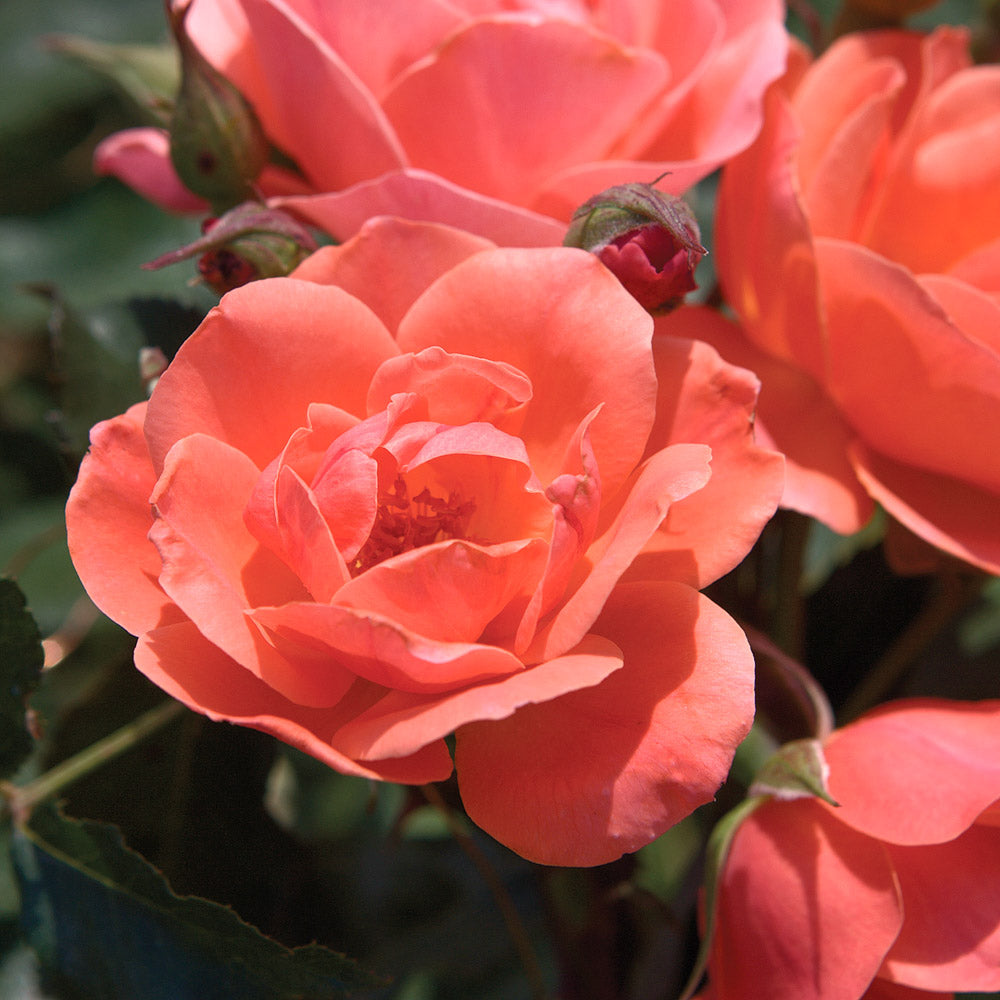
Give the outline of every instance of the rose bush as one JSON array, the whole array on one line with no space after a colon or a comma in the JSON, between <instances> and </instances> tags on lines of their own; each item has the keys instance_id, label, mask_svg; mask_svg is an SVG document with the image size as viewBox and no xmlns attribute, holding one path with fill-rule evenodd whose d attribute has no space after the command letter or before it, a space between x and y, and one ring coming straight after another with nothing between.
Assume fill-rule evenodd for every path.
<instances>
[{"instance_id":1,"label":"rose bush","mask_svg":"<svg viewBox=\"0 0 1000 1000\"><path fill-rule=\"evenodd\" d=\"M146 403L97 426L67 509L70 551L82 579L98 606L139 638L135 664L156 684L197 711L269 732L347 774L416 784L447 778L453 766L444 737L455 731L455 765L466 810L484 829L531 860L580 866L608 861L649 841L716 792L753 717L753 661L740 628L697 590L734 566L752 544L780 497L783 459L754 445L750 428L758 383L705 345L667 339L652 347L652 321L593 256L576 249L499 250L475 236L437 226L379 219L347 244L314 253L292 277L260 280L228 294L182 347Z\"/></svg>"},{"instance_id":2,"label":"rose bush","mask_svg":"<svg viewBox=\"0 0 1000 1000\"><path fill-rule=\"evenodd\" d=\"M815 798L767 801L740 825L720 878L716 929L708 966L713 1000L741 1000L750 995L779 1000L903 1000L946 991L991 992L1000 989L1000 888L995 877L1000 850L1000 702L952 703L927 698L886 704L831 735L825 745L830 792L838 808Z\"/></svg>"},{"instance_id":3,"label":"rose bush","mask_svg":"<svg viewBox=\"0 0 1000 1000\"><path fill-rule=\"evenodd\" d=\"M784 504L813 515L843 534L858 529L872 512L872 497L924 541L995 573L1000 568L1000 339L1000 66L969 66L967 35L944 27L927 37L896 31L844 36L810 67L800 61L768 95L766 122L758 142L724 169L718 212L716 263L727 299L738 312L743 334L721 325L710 338L730 361L753 368L763 380L760 425L790 461Z\"/></svg>"},{"instance_id":4,"label":"rose bush","mask_svg":"<svg viewBox=\"0 0 1000 1000\"><path fill-rule=\"evenodd\" d=\"M763 90L783 71L787 45L779 0L639 0L596 4L573 0L403 0L375 3L319 3L312 0L195 0L187 21L190 35L206 58L231 79L252 103L269 137L299 165L309 189L325 197L292 201L297 211L341 239L374 214L392 214L449 223L509 245L558 244L574 207L611 184L652 179L670 170L663 183L679 193L747 145L759 131ZM115 174L147 196L173 208L195 207L168 164L166 134L147 128L118 133L102 144L95 159L99 170ZM263 180L265 194L287 193L274 175Z\"/></svg>"}]
</instances>

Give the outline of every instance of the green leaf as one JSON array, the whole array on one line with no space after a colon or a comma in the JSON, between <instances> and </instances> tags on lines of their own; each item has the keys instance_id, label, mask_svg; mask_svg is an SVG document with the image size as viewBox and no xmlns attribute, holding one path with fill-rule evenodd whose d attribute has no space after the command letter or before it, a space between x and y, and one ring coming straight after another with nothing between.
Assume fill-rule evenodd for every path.
<instances>
[{"instance_id":1,"label":"green leaf","mask_svg":"<svg viewBox=\"0 0 1000 1000\"><path fill-rule=\"evenodd\" d=\"M33 748L33 740L28 728L27 713L27 699L37 686L44 660L39 629L27 608L25 596L13 580L2 578L0 582L0 777L6 778L14 773Z\"/></svg>"},{"instance_id":2,"label":"green leaf","mask_svg":"<svg viewBox=\"0 0 1000 1000\"><path fill-rule=\"evenodd\" d=\"M177 897L157 870L139 855L123 845L119 831L109 825L66 818L49 806L38 807L29 825L17 828L13 850L22 898L22 920L29 942L39 955L43 971L52 985L69 984L81 995L109 1000L274 1000L337 1000L383 984L350 960L316 944L290 950L261 934L229 909L198 897Z\"/></svg>"}]
</instances>

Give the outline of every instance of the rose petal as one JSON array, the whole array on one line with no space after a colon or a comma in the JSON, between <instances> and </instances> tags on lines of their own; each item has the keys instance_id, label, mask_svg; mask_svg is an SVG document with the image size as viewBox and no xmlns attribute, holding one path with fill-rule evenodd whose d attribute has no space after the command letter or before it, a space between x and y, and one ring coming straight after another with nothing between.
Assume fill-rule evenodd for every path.
<instances>
[{"instance_id":1,"label":"rose petal","mask_svg":"<svg viewBox=\"0 0 1000 1000\"><path fill-rule=\"evenodd\" d=\"M784 96L776 89L767 97L767 113L761 134L752 147L725 167L719 191L716 230L716 264L725 296L737 312L747 335L763 350L804 369L819 380L825 371L819 315L817 276L810 227L799 198L793 162L801 131Z\"/></svg>"},{"instance_id":2,"label":"rose petal","mask_svg":"<svg viewBox=\"0 0 1000 1000\"><path fill-rule=\"evenodd\" d=\"M165 130L153 128L133 128L114 133L100 142L94 150L94 171L99 175L110 175L116 177L144 197L168 211L205 214L209 211L208 203L190 192L184 185L171 164L169 152L169 136Z\"/></svg>"},{"instance_id":3,"label":"rose petal","mask_svg":"<svg viewBox=\"0 0 1000 1000\"><path fill-rule=\"evenodd\" d=\"M450 354L436 347L430 347L416 354L408 354L388 360L377 371L369 388L368 405L370 413L385 408L393 395L402 392L413 392L426 401L429 420L454 425L478 422L498 422L509 412L517 409L531 398L531 383L525 376L509 365L471 356Z\"/></svg>"},{"instance_id":4,"label":"rose petal","mask_svg":"<svg viewBox=\"0 0 1000 1000\"><path fill-rule=\"evenodd\" d=\"M534 394L514 426L499 425L524 439L535 472L544 483L561 473L568 449L580 423L597 405L604 407L591 426L591 440L606 492L614 493L641 455L653 420L656 386L650 347L652 320L592 255L578 250L561 248L530 253L498 250L476 255L455 267L427 290L401 322L398 337L400 350L416 352L433 344L453 353L484 357L513 366L530 380Z\"/></svg>"},{"instance_id":5,"label":"rose petal","mask_svg":"<svg viewBox=\"0 0 1000 1000\"><path fill-rule=\"evenodd\" d=\"M459 184L528 208L547 177L559 168L603 157L668 80L665 61L650 51L627 50L603 34L560 20L498 18L473 22L456 32L395 82L382 104L414 166L435 172ZM578 108L591 109L586 128L580 126Z\"/></svg>"},{"instance_id":6,"label":"rose petal","mask_svg":"<svg viewBox=\"0 0 1000 1000\"><path fill-rule=\"evenodd\" d=\"M672 445L648 459L622 493L622 500L602 509L602 519L608 519L588 551L572 590L547 624L540 630L523 655L527 662L535 662L560 653L576 643L592 626L607 597L666 516L672 503L702 488L709 479L710 450L704 445ZM692 565L686 575L687 579L696 575L691 554Z\"/></svg>"},{"instance_id":7,"label":"rose petal","mask_svg":"<svg viewBox=\"0 0 1000 1000\"><path fill-rule=\"evenodd\" d=\"M476 824L524 857L542 864L591 865L608 862L651 841L701 803L711 800L728 771L734 750L749 729L753 713L753 660L741 630L725 613L691 588L665 583L625 585L613 592L594 628L622 649L626 666L598 685L529 705L501 721L469 723L457 731L456 764L465 809ZM540 665L519 676L528 684Z\"/></svg>"},{"instance_id":8,"label":"rose petal","mask_svg":"<svg viewBox=\"0 0 1000 1000\"><path fill-rule=\"evenodd\" d=\"M1000 431L1000 360L994 352L963 335L907 270L855 244L825 239L816 241L817 259L821 268L829 357L828 389L846 417L869 446L898 461L930 471L965 479L993 492L1000 492L1000 438L991 446L989 434Z\"/></svg>"},{"instance_id":9,"label":"rose petal","mask_svg":"<svg viewBox=\"0 0 1000 1000\"><path fill-rule=\"evenodd\" d=\"M452 226L502 246L527 247L560 245L566 230L566 224L549 217L462 187L427 171L408 169L388 173L374 179L360 182L342 191L308 197L278 198L274 203L338 239L345 240L360 230L367 220L375 216L395 216L405 219Z\"/></svg>"},{"instance_id":10,"label":"rose petal","mask_svg":"<svg viewBox=\"0 0 1000 1000\"><path fill-rule=\"evenodd\" d=\"M838 819L863 833L894 844L910 845L931 844L954 838L967 829L984 809L1000 797L1000 701L976 703L953 703L928 699L898 702L872 712L831 736L824 750L830 767L830 793L840 804Z\"/></svg>"},{"instance_id":11,"label":"rose petal","mask_svg":"<svg viewBox=\"0 0 1000 1000\"><path fill-rule=\"evenodd\" d=\"M859 479L871 496L895 518L927 542L991 573L1000 573L1000 540L995 529L1000 512L1000 500L995 493L983 490L957 479L938 475L893 461L856 442L848 451Z\"/></svg>"},{"instance_id":12,"label":"rose petal","mask_svg":"<svg viewBox=\"0 0 1000 1000\"><path fill-rule=\"evenodd\" d=\"M145 402L131 407L124 415L96 424L91 432L91 448L83 462L67 503L66 514L69 550L76 569L93 602L119 624L136 636L156 626L182 620L182 614L157 581L161 566L159 555L146 538L154 518L148 501L156 482L142 430L146 406Z\"/></svg>"},{"instance_id":13,"label":"rose petal","mask_svg":"<svg viewBox=\"0 0 1000 1000\"><path fill-rule=\"evenodd\" d=\"M716 311L679 309L663 326L658 319L653 343L659 390L658 418L647 444L647 456L671 443L692 442L708 444L712 450L711 479L695 495L677 501L632 567L646 579L671 578L702 588L728 572L742 560L775 510L784 490L784 462L779 455L754 444L754 424L759 382L752 373L725 363L712 348L700 342L679 339L686 336L700 337L706 326L722 325L727 331L731 327ZM689 579L682 575L691 568L691 552L695 554L696 577Z\"/></svg>"},{"instance_id":14,"label":"rose petal","mask_svg":"<svg viewBox=\"0 0 1000 1000\"><path fill-rule=\"evenodd\" d=\"M338 286L361 300L380 318L390 332L394 332L406 311L431 283L473 253L494 246L489 241L443 225L410 222L396 218L377 218L367 221L352 239L342 245L322 247L308 257L293 273L294 277L320 284Z\"/></svg>"},{"instance_id":15,"label":"rose petal","mask_svg":"<svg viewBox=\"0 0 1000 1000\"><path fill-rule=\"evenodd\" d=\"M1000 828L975 825L954 841L927 847L891 847L890 856L900 885L906 913L902 931L886 958L881 975L926 990L958 989L967 992L993 992L1000 989L1000 891L995 876L1000 850Z\"/></svg>"},{"instance_id":16,"label":"rose petal","mask_svg":"<svg viewBox=\"0 0 1000 1000\"><path fill-rule=\"evenodd\" d=\"M830 809L813 798L789 802L769 801L745 820L735 836L722 876L709 969L716 1000L745 1000L747 987L768 1000L850 1000L861 995L873 978L903 924L903 910L885 847L839 823Z\"/></svg>"},{"instance_id":17,"label":"rose petal","mask_svg":"<svg viewBox=\"0 0 1000 1000\"><path fill-rule=\"evenodd\" d=\"M425 636L403 626L391 618L367 610L317 604L292 602L276 607L258 607L248 614L253 622L263 627L284 648L300 651L307 664L328 662L333 669L348 670L378 685L406 692L438 693L524 670L524 664L512 654L500 648L468 642L451 642Z\"/></svg>"},{"instance_id":18,"label":"rose petal","mask_svg":"<svg viewBox=\"0 0 1000 1000\"><path fill-rule=\"evenodd\" d=\"M250 674L203 637L191 623L185 622L154 630L141 638L135 653L136 667L160 688L189 707L215 720L222 720L267 732L344 774L381 780L418 784L446 779L452 771L451 759L443 742L429 744L407 757L360 764L331 747L331 734L358 708L349 696L341 705L330 708L310 708L291 702Z\"/></svg>"},{"instance_id":19,"label":"rose petal","mask_svg":"<svg viewBox=\"0 0 1000 1000\"><path fill-rule=\"evenodd\" d=\"M620 652L613 643L599 636L588 636L574 649L563 655L497 681L479 684L437 696L393 690L368 711L358 714L336 734L335 744L351 754L367 761L405 753L448 734L472 720L502 719L526 705L547 701L565 693L598 684L623 665Z\"/></svg>"},{"instance_id":20,"label":"rose petal","mask_svg":"<svg viewBox=\"0 0 1000 1000\"><path fill-rule=\"evenodd\" d=\"M296 161L319 190L336 190L406 164L406 155L378 103L336 51L297 12L281 0L241 0L249 28L248 40L254 51L254 77L237 82L254 107L269 136ZM317 121L317 109L321 109L322 118Z\"/></svg>"},{"instance_id":21,"label":"rose petal","mask_svg":"<svg viewBox=\"0 0 1000 1000\"><path fill-rule=\"evenodd\" d=\"M866 242L875 250L918 271L942 271L984 243L995 238L1000 219L1000 67L980 66L953 74L937 86L918 107L904 146L896 151L893 161L897 168L889 178Z\"/></svg>"},{"instance_id":22,"label":"rose petal","mask_svg":"<svg viewBox=\"0 0 1000 1000\"><path fill-rule=\"evenodd\" d=\"M247 613L255 605L300 600L306 596L305 587L276 556L260 546L243 524L243 508L257 478L257 470L243 454L224 444L199 434L181 440L171 450L151 499L158 518L149 533L163 563L160 580L163 587L207 638L252 673L293 701L314 706L334 705L353 678L345 668L324 658L294 651L291 660L269 642Z\"/></svg>"},{"instance_id":23,"label":"rose petal","mask_svg":"<svg viewBox=\"0 0 1000 1000\"><path fill-rule=\"evenodd\" d=\"M363 417L367 386L379 363L399 352L382 324L364 305L342 291L288 278L258 280L228 293L183 345L158 383L149 404L145 430L155 469L159 470L170 447L184 435L204 432L244 452L262 469L281 452L291 433L303 424L309 403L326 402ZM261 386L267 386L266 419L261 418Z\"/></svg>"},{"instance_id":24,"label":"rose petal","mask_svg":"<svg viewBox=\"0 0 1000 1000\"><path fill-rule=\"evenodd\" d=\"M493 619L504 611L514 598L526 599L542 571L547 547L541 537L485 547L458 541L445 542L410 551L373 567L346 584L337 595L336 602L339 607L369 612L392 619L407 629L444 642L477 642Z\"/></svg>"}]
</instances>

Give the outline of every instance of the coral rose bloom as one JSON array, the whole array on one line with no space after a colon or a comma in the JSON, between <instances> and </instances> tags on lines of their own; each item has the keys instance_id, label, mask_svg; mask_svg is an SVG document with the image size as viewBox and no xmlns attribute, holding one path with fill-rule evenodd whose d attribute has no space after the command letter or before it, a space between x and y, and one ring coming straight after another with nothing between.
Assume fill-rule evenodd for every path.
<instances>
[{"instance_id":1,"label":"coral rose bloom","mask_svg":"<svg viewBox=\"0 0 1000 1000\"><path fill-rule=\"evenodd\" d=\"M919 1000L926 991L995 992L1000 983L1000 702L958 703L921 699L888 704L831 735L825 747L830 790L838 809L814 798L767 802L750 815L738 829L720 881L718 919L709 966L712 1000L745 1000L748 996L790 1000Z\"/></svg>"},{"instance_id":2,"label":"coral rose bloom","mask_svg":"<svg viewBox=\"0 0 1000 1000\"><path fill-rule=\"evenodd\" d=\"M508 245L558 244L574 207L612 184L652 179L670 170L663 183L679 193L750 143L760 129L764 89L783 71L788 47L779 0L627 0L617 3L553 0L195 0L187 23L192 38L208 59L230 78L253 104L269 137L298 164L311 191L338 196L294 202L299 211L343 240L374 214L393 214L456 225ZM170 207L192 207L168 164L165 135L146 129L117 134L100 147L96 164ZM265 194L281 193L265 178Z\"/></svg>"},{"instance_id":3,"label":"coral rose bloom","mask_svg":"<svg viewBox=\"0 0 1000 1000\"><path fill-rule=\"evenodd\" d=\"M785 504L817 517L842 533L856 530L868 518L873 498L923 540L992 572L1000 572L1000 232L1000 66L970 67L965 33L946 27L927 37L897 31L845 36L809 68L794 72L769 94L766 124L757 143L724 170L718 216L717 263L727 297L738 312L746 339L731 346L712 338L725 357L755 370L762 378L761 423L790 461Z\"/></svg>"},{"instance_id":4,"label":"coral rose bloom","mask_svg":"<svg viewBox=\"0 0 1000 1000\"><path fill-rule=\"evenodd\" d=\"M457 230L387 221L311 258L294 277L260 281L230 292L180 350L148 402L96 427L67 511L71 553L96 604L139 638L135 663L151 680L197 711L269 732L347 774L410 783L444 780L453 767L444 736L456 732L455 762L466 808L476 823L529 859L560 864L600 864L643 845L713 795L753 717L753 662L739 627L697 590L740 560L778 503L783 462L750 440L757 381L702 345L677 341L651 348L651 320L593 256L570 249L499 250Z\"/></svg>"}]
</instances>

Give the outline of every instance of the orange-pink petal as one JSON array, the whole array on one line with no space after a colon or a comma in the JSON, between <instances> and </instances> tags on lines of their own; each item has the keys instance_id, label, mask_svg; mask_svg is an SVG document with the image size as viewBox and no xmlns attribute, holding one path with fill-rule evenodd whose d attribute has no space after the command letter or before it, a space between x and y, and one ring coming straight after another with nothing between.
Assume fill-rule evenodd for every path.
<instances>
[{"instance_id":1,"label":"orange-pink petal","mask_svg":"<svg viewBox=\"0 0 1000 1000\"><path fill-rule=\"evenodd\" d=\"M654 417L656 383L650 347L652 320L594 256L579 250L557 248L532 252L500 250L479 254L456 266L427 290L401 322L397 340L402 351L417 351L435 344L452 353L484 357L513 366L530 380L534 393L513 426L499 425L523 438L538 478L547 483L561 473L569 446L582 420L599 404L604 407L589 429L605 489L613 493L635 465L644 448Z\"/></svg>"},{"instance_id":2,"label":"orange-pink petal","mask_svg":"<svg viewBox=\"0 0 1000 1000\"><path fill-rule=\"evenodd\" d=\"M358 232L369 219L378 216L395 216L404 219L451 226L503 246L527 247L560 245L566 230L566 223L460 186L431 172L410 168L386 173L374 179L362 181L342 191L300 197L278 198L274 203L342 241Z\"/></svg>"},{"instance_id":3,"label":"orange-pink petal","mask_svg":"<svg viewBox=\"0 0 1000 1000\"><path fill-rule=\"evenodd\" d=\"M599 684L526 706L501 721L473 722L457 730L456 765L464 805L470 817L490 834L526 858L543 864L592 865L608 862L649 842L713 796L727 774L735 748L748 731L753 715L753 663L748 644L736 623L706 598L680 583L623 584L607 601L594 631L620 648L626 665ZM526 685L543 664L521 675Z\"/></svg>"},{"instance_id":4,"label":"orange-pink petal","mask_svg":"<svg viewBox=\"0 0 1000 1000\"><path fill-rule=\"evenodd\" d=\"M183 615L157 582L161 566L160 558L147 536L153 521L149 500L156 482L142 430L146 404L133 405L125 414L97 424L91 431L91 448L83 462L68 501L66 515L69 549L75 568L94 603L119 624L136 636L156 626L180 620Z\"/></svg>"},{"instance_id":5,"label":"orange-pink petal","mask_svg":"<svg viewBox=\"0 0 1000 1000\"><path fill-rule=\"evenodd\" d=\"M935 844L954 838L966 830L986 808L1000 797L1000 701L973 703L925 699L899 702L872 712L831 736L825 751L830 768L830 793L840 804L837 819L863 833L894 844L907 845Z\"/></svg>"},{"instance_id":6,"label":"orange-pink petal","mask_svg":"<svg viewBox=\"0 0 1000 1000\"><path fill-rule=\"evenodd\" d=\"M777 507L784 487L784 461L777 452L765 450L754 442L754 425L759 383L753 373L726 363L711 346L683 337L700 337L710 328L732 329L729 323L713 310L681 309L657 322L653 344L659 389L658 417L647 446L647 454L673 443L688 442L707 443L712 449L711 478L700 491L673 504L666 519L645 547L634 568L645 578L674 578L702 588L729 571L742 560ZM692 579L684 577L694 553L697 575Z\"/></svg>"},{"instance_id":7,"label":"orange-pink petal","mask_svg":"<svg viewBox=\"0 0 1000 1000\"><path fill-rule=\"evenodd\" d=\"M446 641L426 636L406 627L390 617L365 609L300 602L292 602L274 607L259 607L248 613L254 625L259 625L281 649L298 650L306 665L327 663L331 672L347 670L385 688L422 694L444 692L522 671L525 665L511 653L498 647L465 641Z\"/></svg>"},{"instance_id":8,"label":"orange-pink petal","mask_svg":"<svg viewBox=\"0 0 1000 1000\"><path fill-rule=\"evenodd\" d=\"M339 705L329 708L309 708L288 700L244 669L201 635L193 624L184 622L156 629L141 638L136 650L136 667L156 685L192 709L216 721L225 721L261 730L314 757L341 773L374 779L416 784L446 779L452 771L452 762L443 741L426 745L409 756L360 764L332 747L331 736L358 708L351 694Z\"/></svg>"},{"instance_id":9,"label":"orange-pink petal","mask_svg":"<svg viewBox=\"0 0 1000 1000\"><path fill-rule=\"evenodd\" d=\"M992 993L1000 988L1000 892L995 875L1000 851L1000 827L975 825L955 840L943 844L919 847L891 847L889 851L904 901L905 919L901 933L888 954L881 976L927 990L955 990Z\"/></svg>"},{"instance_id":10,"label":"orange-pink petal","mask_svg":"<svg viewBox=\"0 0 1000 1000\"><path fill-rule=\"evenodd\" d=\"M598 684L622 666L621 653L614 643L600 636L587 636L577 647L566 654L505 678L434 696L397 690L390 692L368 711L359 713L339 730L334 742L347 753L360 759L373 761L408 753L473 721L503 719L531 704L546 702L563 694ZM501 755L510 753L512 748L507 746Z\"/></svg>"},{"instance_id":11,"label":"orange-pink petal","mask_svg":"<svg viewBox=\"0 0 1000 1000\"><path fill-rule=\"evenodd\" d=\"M748 990L769 1000L853 1000L861 995L872 980L903 925L903 908L885 847L837 821L833 811L813 798L789 802L771 801L758 808L738 829L721 877L709 974L716 1000L746 1000Z\"/></svg>"},{"instance_id":12,"label":"orange-pink petal","mask_svg":"<svg viewBox=\"0 0 1000 1000\"><path fill-rule=\"evenodd\" d=\"M241 0L249 30L247 38L254 54L254 75L242 85L270 138L296 161L318 190L336 190L406 164L407 157L377 101L333 47L284 0Z\"/></svg>"},{"instance_id":13,"label":"orange-pink petal","mask_svg":"<svg viewBox=\"0 0 1000 1000\"><path fill-rule=\"evenodd\" d=\"M160 380L149 403L145 429L154 466L158 471L169 448L180 438L197 432L208 434L244 452L262 469L281 452L293 431L303 425L311 402L331 403L353 414L364 416L368 382L382 361L398 353L389 333L365 305L340 290L288 278L259 280L228 293L183 345Z\"/></svg>"},{"instance_id":14,"label":"orange-pink petal","mask_svg":"<svg viewBox=\"0 0 1000 1000\"><path fill-rule=\"evenodd\" d=\"M710 449L705 445L680 444L667 447L647 460L622 491L617 503L605 505L597 537L589 548L564 601L521 654L530 662L557 655L580 640L581 636L590 631L606 600L631 564L663 521L673 503L701 489L710 478ZM689 553L690 564L681 579L697 578L693 553ZM531 637L519 636L521 641Z\"/></svg>"},{"instance_id":15,"label":"orange-pink petal","mask_svg":"<svg viewBox=\"0 0 1000 1000\"><path fill-rule=\"evenodd\" d=\"M393 334L400 320L412 304L432 282L470 255L494 245L487 240L441 224L412 222L397 218L375 218L366 222L350 240L339 246L322 247L308 257L293 273L294 277L319 284L338 286L367 304Z\"/></svg>"},{"instance_id":16,"label":"orange-pink petal","mask_svg":"<svg viewBox=\"0 0 1000 1000\"><path fill-rule=\"evenodd\" d=\"M435 172L459 184L528 208L548 176L566 166L606 156L634 120L668 82L665 60L650 51L626 49L604 34L565 21L507 17L475 21L454 34L395 81L382 104L414 166ZM589 109L586 124L580 123L580 108Z\"/></svg>"}]
</instances>

